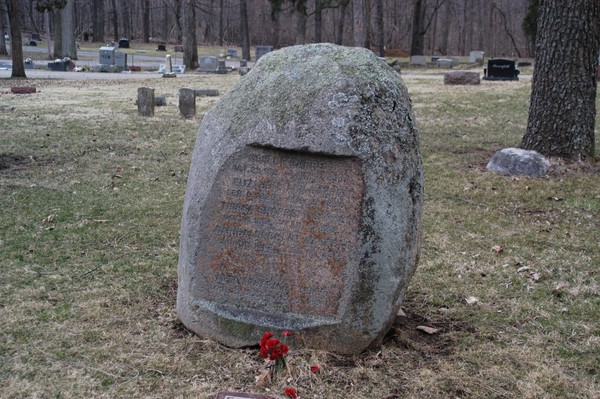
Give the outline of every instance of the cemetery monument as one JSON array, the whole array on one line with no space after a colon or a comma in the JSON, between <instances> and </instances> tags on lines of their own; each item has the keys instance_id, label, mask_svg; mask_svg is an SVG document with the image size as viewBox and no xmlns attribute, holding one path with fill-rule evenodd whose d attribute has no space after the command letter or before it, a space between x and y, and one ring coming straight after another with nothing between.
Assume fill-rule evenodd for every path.
<instances>
[{"instance_id":1,"label":"cemetery monument","mask_svg":"<svg viewBox=\"0 0 600 399\"><path fill-rule=\"evenodd\" d=\"M366 49L341 47L329 43L290 47L269 53L206 114L200 126L189 175L182 220L178 281L177 313L182 323L195 333L233 347L256 345L265 331L293 331L292 344L347 354L357 353L380 342L393 323L419 259L423 179L415 120L406 88L397 73Z\"/></svg>"}]
</instances>

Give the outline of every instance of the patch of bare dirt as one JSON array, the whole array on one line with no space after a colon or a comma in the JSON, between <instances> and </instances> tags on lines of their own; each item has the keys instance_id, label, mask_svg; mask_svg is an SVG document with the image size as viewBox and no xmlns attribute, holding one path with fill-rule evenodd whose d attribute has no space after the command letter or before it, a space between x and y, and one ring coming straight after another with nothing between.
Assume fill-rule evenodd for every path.
<instances>
[{"instance_id":1,"label":"patch of bare dirt","mask_svg":"<svg viewBox=\"0 0 600 399\"><path fill-rule=\"evenodd\" d=\"M551 177L556 177L571 176L581 174L595 174L600 173L600 160L582 161L571 161L560 158L550 158L551 165L547 174Z\"/></svg>"},{"instance_id":2,"label":"patch of bare dirt","mask_svg":"<svg viewBox=\"0 0 600 399\"><path fill-rule=\"evenodd\" d=\"M21 166L30 163L29 158L14 154L0 154L0 171L4 171L11 168Z\"/></svg>"}]
</instances>

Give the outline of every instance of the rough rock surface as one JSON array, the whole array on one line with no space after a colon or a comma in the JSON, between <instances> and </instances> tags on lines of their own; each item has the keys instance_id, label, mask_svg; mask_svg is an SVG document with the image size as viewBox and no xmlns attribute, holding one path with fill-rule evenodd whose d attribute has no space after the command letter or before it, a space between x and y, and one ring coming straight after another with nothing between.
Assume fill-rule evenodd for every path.
<instances>
[{"instance_id":1,"label":"rough rock surface","mask_svg":"<svg viewBox=\"0 0 600 399\"><path fill-rule=\"evenodd\" d=\"M417 131L408 93L398 74L367 50L326 44L289 47L266 55L206 114L201 124L189 174L181 228L177 309L180 320L195 333L233 347L256 345L264 331L293 330L292 344L344 353L357 353L381 340L393 322L419 258L423 181Z\"/></svg>"},{"instance_id":2,"label":"rough rock surface","mask_svg":"<svg viewBox=\"0 0 600 399\"><path fill-rule=\"evenodd\" d=\"M476 85L480 84L480 76L479 72L471 71L458 70L456 71L449 71L444 74L444 84L455 85Z\"/></svg>"},{"instance_id":3,"label":"rough rock surface","mask_svg":"<svg viewBox=\"0 0 600 399\"><path fill-rule=\"evenodd\" d=\"M509 176L525 176L538 177L546 175L547 171L550 166L549 160L539 153L535 151L526 150L518 148L506 148L496 152L487 164L487 170L493 172Z\"/></svg>"}]
</instances>

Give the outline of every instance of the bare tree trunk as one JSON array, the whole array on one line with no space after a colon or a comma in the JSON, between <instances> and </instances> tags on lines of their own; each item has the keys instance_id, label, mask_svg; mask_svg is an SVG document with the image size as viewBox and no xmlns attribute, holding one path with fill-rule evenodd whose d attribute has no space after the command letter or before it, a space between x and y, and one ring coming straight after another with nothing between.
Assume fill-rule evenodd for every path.
<instances>
[{"instance_id":1,"label":"bare tree trunk","mask_svg":"<svg viewBox=\"0 0 600 399\"><path fill-rule=\"evenodd\" d=\"M367 27L365 19L365 13L364 0L352 0L353 20L353 45L356 47L368 47L367 34Z\"/></svg>"},{"instance_id":2,"label":"bare tree trunk","mask_svg":"<svg viewBox=\"0 0 600 399\"><path fill-rule=\"evenodd\" d=\"M174 0L175 13L176 27L175 25L176 32L175 32L177 39L177 40L180 44L182 40L182 30L181 17L181 0Z\"/></svg>"},{"instance_id":3,"label":"bare tree trunk","mask_svg":"<svg viewBox=\"0 0 600 399\"><path fill-rule=\"evenodd\" d=\"M240 22L241 40L242 54L242 58L246 60L250 60L250 47L249 36L248 21L247 4L247 0L240 0Z\"/></svg>"},{"instance_id":4,"label":"bare tree trunk","mask_svg":"<svg viewBox=\"0 0 600 399\"><path fill-rule=\"evenodd\" d=\"M163 13L162 28L162 33L163 41L166 43L170 42L169 41L169 9L168 5L164 2L163 8L162 15Z\"/></svg>"},{"instance_id":5,"label":"bare tree trunk","mask_svg":"<svg viewBox=\"0 0 600 399\"><path fill-rule=\"evenodd\" d=\"M122 1L121 4L122 23L123 29L123 37L130 38L131 36L130 12L129 7L129 2L125 1Z\"/></svg>"},{"instance_id":6,"label":"bare tree trunk","mask_svg":"<svg viewBox=\"0 0 600 399\"><path fill-rule=\"evenodd\" d=\"M11 78L26 78L23 53L21 33L21 15L19 5L19 0L9 0L8 4L9 8L8 12L10 23L11 49L12 67Z\"/></svg>"},{"instance_id":7,"label":"bare tree trunk","mask_svg":"<svg viewBox=\"0 0 600 399\"><path fill-rule=\"evenodd\" d=\"M77 53L75 35L75 0L68 0L61 12L62 16L61 33L62 38L61 45L62 50L61 53L61 57L68 57L75 60L77 59Z\"/></svg>"},{"instance_id":8,"label":"bare tree trunk","mask_svg":"<svg viewBox=\"0 0 600 399\"><path fill-rule=\"evenodd\" d=\"M118 14L118 10L116 4L116 0L111 0L112 13L113 31L113 38L115 42L118 42L119 38L119 33Z\"/></svg>"},{"instance_id":9,"label":"bare tree trunk","mask_svg":"<svg viewBox=\"0 0 600 399\"><path fill-rule=\"evenodd\" d=\"M415 0L414 4L413 13L413 24L412 31L411 50L410 52L411 56L416 55L424 55L424 33L423 29L425 14L425 8L426 4L424 4L425 0Z\"/></svg>"},{"instance_id":10,"label":"bare tree trunk","mask_svg":"<svg viewBox=\"0 0 600 399\"><path fill-rule=\"evenodd\" d=\"M6 23L5 19L4 8L0 6L0 55L7 56L9 55L6 45L5 35L6 33Z\"/></svg>"},{"instance_id":11,"label":"bare tree trunk","mask_svg":"<svg viewBox=\"0 0 600 399\"><path fill-rule=\"evenodd\" d=\"M45 11L44 14L45 21L46 27L47 47L47 56L49 61L52 57L51 40L51 25L50 19L51 21L51 16L50 11Z\"/></svg>"},{"instance_id":12,"label":"bare tree trunk","mask_svg":"<svg viewBox=\"0 0 600 399\"><path fill-rule=\"evenodd\" d=\"M281 25L279 19L279 13L274 13L272 18L273 28L273 47L275 48L279 48L280 46L280 39Z\"/></svg>"},{"instance_id":13,"label":"bare tree trunk","mask_svg":"<svg viewBox=\"0 0 600 399\"><path fill-rule=\"evenodd\" d=\"M54 40L54 45L53 54L54 58L62 58L62 13L59 9L58 11L53 11L54 17L54 33L55 31Z\"/></svg>"},{"instance_id":14,"label":"bare tree trunk","mask_svg":"<svg viewBox=\"0 0 600 399\"><path fill-rule=\"evenodd\" d=\"M92 32L94 42L104 42L104 1L92 1L92 6L93 34Z\"/></svg>"},{"instance_id":15,"label":"bare tree trunk","mask_svg":"<svg viewBox=\"0 0 600 399\"><path fill-rule=\"evenodd\" d=\"M306 42L306 28L307 18L306 14L305 14L301 12L299 14L298 12L298 17L296 29L296 33L295 44L305 44Z\"/></svg>"},{"instance_id":16,"label":"bare tree trunk","mask_svg":"<svg viewBox=\"0 0 600 399\"><path fill-rule=\"evenodd\" d=\"M219 11L219 46L223 48L224 38L224 0L220 0Z\"/></svg>"},{"instance_id":17,"label":"bare tree trunk","mask_svg":"<svg viewBox=\"0 0 600 399\"><path fill-rule=\"evenodd\" d=\"M385 36L383 8L383 0L377 0L376 5L376 14L377 36L377 44L380 58L385 56Z\"/></svg>"},{"instance_id":18,"label":"bare tree trunk","mask_svg":"<svg viewBox=\"0 0 600 399\"><path fill-rule=\"evenodd\" d=\"M343 35L344 31L345 19L347 12L347 4L349 3L343 3L340 8L340 14L337 25L336 42L336 44L341 45L342 45L343 41Z\"/></svg>"},{"instance_id":19,"label":"bare tree trunk","mask_svg":"<svg viewBox=\"0 0 600 399\"><path fill-rule=\"evenodd\" d=\"M448 55L448 45L450 33L451 21L451 16L453 12L453 0L449 0L446 5L444 14L443 19L442 33L441 38L441 42L439 48L440 54L444 55Z\"/></svg>"},{"instance_id":20,"label":"bare tree trunk","mask_svg":"<svg viewBox=\"0 0 600 399\"><path fill-rule=\"evenodd\" d=\"M150 3L149 5L150 0L142 0L142 14L143 12L142 30L143 42L145 43L149 43L150 41Z\"/></svg>"},{"instance_id":21,"label":"bare tree trunk","mask_svg":"<svg viewBox=\"0 0 600 399\"><path fill-rule=\"evenodd\" d=\"M315 21L314 32L314 43L322 43L322 16L323 4L323 0L315 0L315 8L314 17Z\"/></svg>"},{"instance_id":22,"label":"bare tree trunk","mask_svg":"<svg viewBox=\"0 0 600 399\"><path fill-rule=\"evenodd\" d=\"M520 147L540 152L546 155L574 159L589 157L593 159L595 152L594 128L596 111L596 73L600 44L600 2L596 0L574 0L567 2L560 0L545 0L540 3L538 25L535 64L527 128Z\"/></svg>"},{"instance_id":23,"label":"bare tree trunk","mask_svg":"<svg viewBox=\"0 0 600 399\"><path fill-rule=\"evenodd\" d=\"M183 58L183 62L187 69L194 70L199 67L198 60L198 53L196 37L195 0L184 0L182 12L183 42L182 41L184 51Z\"/></svg>"}]
</instances>

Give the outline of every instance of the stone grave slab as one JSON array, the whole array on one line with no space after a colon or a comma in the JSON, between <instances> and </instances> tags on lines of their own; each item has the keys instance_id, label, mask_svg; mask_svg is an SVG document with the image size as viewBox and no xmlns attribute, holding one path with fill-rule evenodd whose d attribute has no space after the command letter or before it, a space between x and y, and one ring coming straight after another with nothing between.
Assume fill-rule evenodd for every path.
<instances>
[{"instance_id":1,"label":"stone grave slab","mask_svg":"<svg viewBox=\"0 0 600 399\"><path fill-rule=\"evenodd\" d=\"M480 84L480 76L479 72L473 71L458 70L454 71L449 71L444 73L444 84L451 85L476 85Z\"/></svg>"},{"instance_id":2,"label":"stone grave slab","mask_svg":"<svg viewBox=\"0 0 600 399\"><path fill-rule=\"evenodd\" d=\"M269 54L232 88L202 119L190 170L182 220L177 311L182 322L195 333L233 347L255 345L265 331L294 331L290 344L344 353L357 353L380 342L394 321L418 260L423 192L422 171L415 120L406 88L398 74L366 49L341 47L329 43L289 47Z\"/></svg>"}]
</instances>

